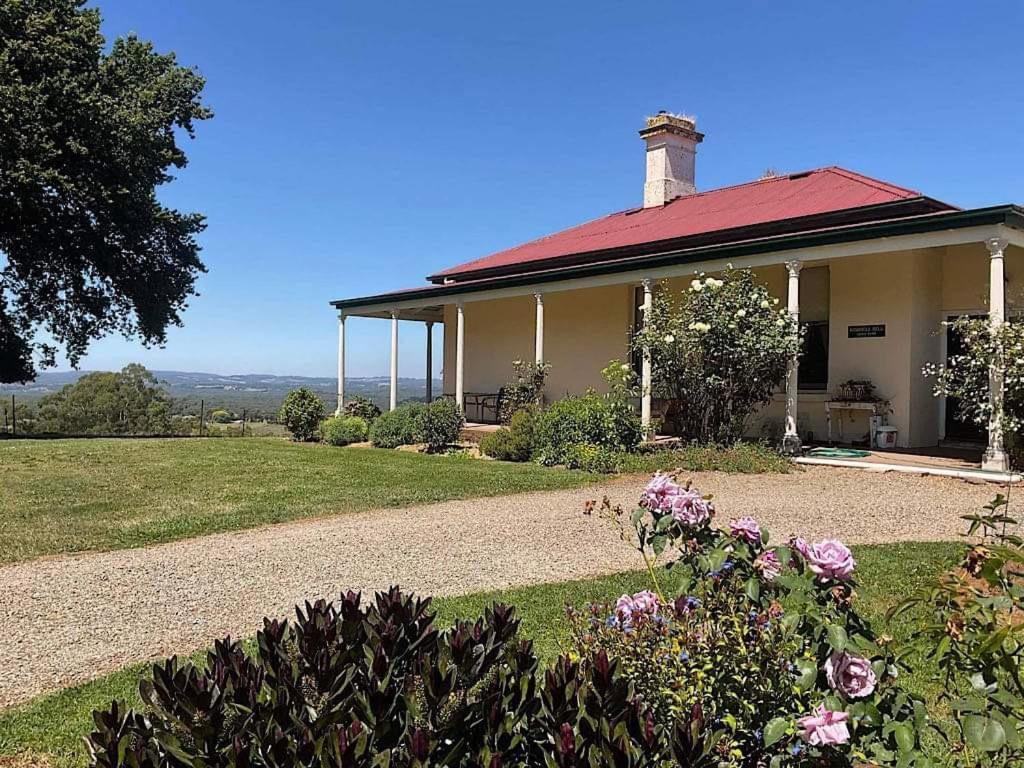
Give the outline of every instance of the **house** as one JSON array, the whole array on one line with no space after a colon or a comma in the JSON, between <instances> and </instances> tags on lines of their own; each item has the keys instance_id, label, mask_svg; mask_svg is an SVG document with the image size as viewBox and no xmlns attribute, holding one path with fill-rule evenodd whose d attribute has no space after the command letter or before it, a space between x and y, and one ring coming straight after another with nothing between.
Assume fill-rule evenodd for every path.
<instances>
[{"instance_id":1,"label":"house","mask_svg":"<svg viewBox=\"0 0 1024 768\"><path fill-rule=\"evenodd\" d=\"M961 315L987 315L995 324L1022 308L1024 281L1024 208L1008 205L963 210L918 192L838 167L767 176L747 183L701 192L695 182L696 151L703 138L693 119L663 112L648 119L640 135L646 146L646 178L641 205L429 275L422 287L331 302L339 312L338 407L344 398L344 323L349 315L392 319L392 402L395 406L399 319L444 324L444 390L469 410L480 393L495 393L510 376L513 359L532 356L550 363L548 398L602 387L599 371L611 359L626 359L630 329L642 322L643 309L655 289L683 290L697 272L714 273L728 265L750 269L799 318L808 339L786 387L750 426L755 435L777 426L791 446L807 439L824 440L832 421L833 437L847 440L866 433L871 403L837 403L843 382L868 379L887 406L882 418L897 429L898 447L925 448L958 441L988 441L984 466L997 470L1007 464L997 425L986 434L960 421L921 373L924 363L943 361L957 346L942 322ZM652 414L649 371L645 369L642 415L648 425Z\"/></svg>"}]
</instances>

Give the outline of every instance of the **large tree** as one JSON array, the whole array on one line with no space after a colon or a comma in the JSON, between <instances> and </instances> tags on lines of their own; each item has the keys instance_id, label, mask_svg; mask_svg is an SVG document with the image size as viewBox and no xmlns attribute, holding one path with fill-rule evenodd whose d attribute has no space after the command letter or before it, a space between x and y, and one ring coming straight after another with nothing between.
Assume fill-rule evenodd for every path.
<instances>
[{"instance_id":1,"label":"large tree","mask_svg":"<svg viewBox=\"0 0 1024 768\"><path fill-rule=\"evenodd\" d=\"M130 364L119 372L97 372L88 374L40 401L35 431L74 435L136 435L167 434L170 429L171 400L152 373L139 364Z\"/></svg>"},{"instance_id":2,"label":"large tree","mask_svg":"<svg viewBox=\"0 0 1024 768\"><path fill-rule=\"evenodd\" d=\"M199 98L205 81L195 70L179 66L173 54L158 54L150 43L131 36L115 40L109 49L100 33L100 13L80 0L0 0L0 382L31 381L38 367L53 366L59 345L74 366L94 339L115 331L149 344L163 343L168 326L181 324L180 315L203 267L195 235L204 229L204 216L167 208L157 199L156 188L172 180L171 170L183 168L188 161L177 141L182 134L192 137L195 122L213 116Z\"/></svg>"}]
</instances>

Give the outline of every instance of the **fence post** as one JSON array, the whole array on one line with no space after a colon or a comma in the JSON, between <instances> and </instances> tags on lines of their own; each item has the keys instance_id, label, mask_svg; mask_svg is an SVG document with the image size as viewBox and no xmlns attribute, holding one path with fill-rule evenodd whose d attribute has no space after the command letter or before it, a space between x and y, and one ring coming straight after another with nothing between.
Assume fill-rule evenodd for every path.
<instances>
[{"instance_id":1,"label":"fence post","mask_svg":"<svg viewBox=\"0 0 1024 768\"><path fill-rule=\"evenodd\" d=\"M241 437L245 437L245 433L246 417L247 413L246 409L243 409L242 418L241 433Z\"/></svg>"},{"instance_id":2,"label":"fence post","mask_svg":"<svg viewBox=\"0 0 1024 768\"><path fill-rule=\"evenodd\" d=\"M11 432L12 436L16 436L16 423L17 419L16 414L16 405L15 396L13 393L11 396L11 407L12 411L11 418Z\"/></svg>"},{"instance_id":3,"label":"fence post","mask_svg":"<svg viewBox=\"0 0 1024 768\"><path fill-rule=\"evenodd\" d=\"M204 436L205 428L205 400L201 398L200 419L200 436Z\"/></svg>"}]
</instances>

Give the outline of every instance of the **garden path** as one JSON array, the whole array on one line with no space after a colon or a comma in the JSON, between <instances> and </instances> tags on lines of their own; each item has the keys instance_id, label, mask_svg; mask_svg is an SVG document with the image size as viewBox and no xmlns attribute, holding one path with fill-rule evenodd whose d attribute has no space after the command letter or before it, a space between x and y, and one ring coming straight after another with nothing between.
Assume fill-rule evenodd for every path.
<instances>
[{"instance_id":1,"label":"garden path","mask_svg":"<svg viewBox=\"0 0 1024 768\"><path fill-rule=\"evenodd\" d=\"M534 583L584 578L637 567L637 558L609 526L581 514L584 501L605 494L626 505L635 499L645 479L633 477L583 489L534 493L367 512L215 535L139 549L46 558L0 568L0 614L7 629L0 636L0 709L56 688L79 683L133 662L194 650L223 635L253 635L265 615L286 616L301 599L336 596L342 589L375 590L396 583L425 594L448 595ZM779 539L797 533L812 538L837 535L850 543L954 539L963 526L958 516L989 501L995 489L950 479L813 467L788 475L693 474L699 490L714 495L720 521L751 513Z\"/></svg>"}]
</instances>

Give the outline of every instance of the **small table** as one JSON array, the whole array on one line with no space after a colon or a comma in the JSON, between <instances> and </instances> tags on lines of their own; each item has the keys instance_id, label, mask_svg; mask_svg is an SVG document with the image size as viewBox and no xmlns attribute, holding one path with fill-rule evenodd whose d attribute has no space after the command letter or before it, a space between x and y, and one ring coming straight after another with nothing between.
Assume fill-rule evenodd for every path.
<instances>
[{"instance_id":1,"label":"small table","mask_svg":"<svg viewBox=\"0 0 1024 768\"><path fill-rule=\"evenodd\" d=\"M825 405L827 425L828 444L832 444L833 440L832 415L833 410L838 414L839 436L842 437L842 411L866 411L870 413L869 420L869 447L873 445L874 439L874 430L886 403L882 401L826 401Z\"/></svg>"}]
</instances>

